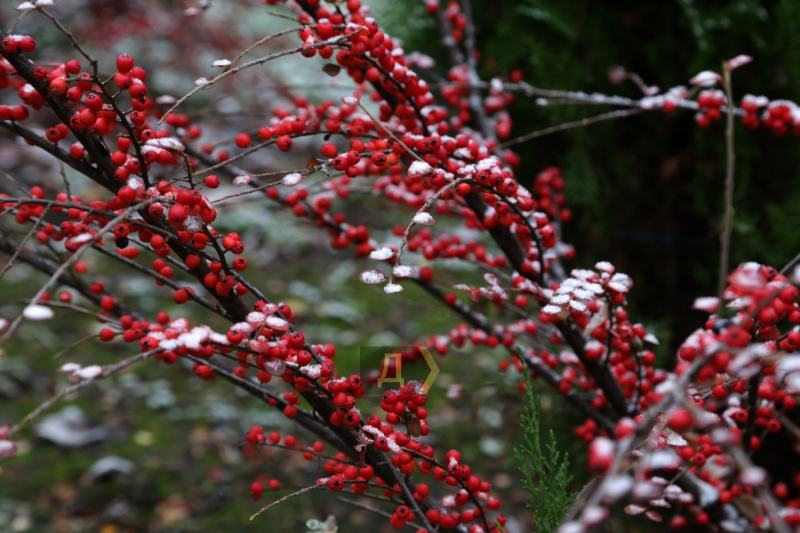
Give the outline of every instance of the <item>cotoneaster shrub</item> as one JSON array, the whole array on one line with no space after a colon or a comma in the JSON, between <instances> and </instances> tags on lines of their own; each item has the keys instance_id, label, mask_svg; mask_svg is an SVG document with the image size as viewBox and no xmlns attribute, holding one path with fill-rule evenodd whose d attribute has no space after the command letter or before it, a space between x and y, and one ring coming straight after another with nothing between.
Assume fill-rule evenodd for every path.
<instances>
[{"instance_id":1,"label":"cotoneaster shrub","mask_svg":"<svg viewBox=\"0 0 800 533\"><path fill-rule=\"evenodd\" d=\"M18 432L54 403L136 363L177 366L163 371L175 377L228 381L297 424L298 433L283 434L254 426L243 436L245 455L270 447L322 462L322 472L289 497L319 489L373 495L380 500L373 509L393 527L429 531L504 532L503 504L481 472L480 458L432 446L437 431L422 382L412 381L382 393L376 409L361 410L362 399L385 369L350 375L338 373L337 347L323 338L307 338L284 298L249 281L253 260L243 232L217 232L225 202L257 197L285 208L284 216L308 220L308 230L326 234L331 249L354 256L361 266L360 282L382 286L387 304L412 285L463 321L402 351L403 365L421 365L429 352L440 358L466 344L507 350L498 370L517 373L523 395L526 374L557 392L584 418L574 433L587 444L587 470L600 478L579 496L557 530L566 533L588 531L620 511L675 528L698 527L719 531L792 530L800 526L800 471L797 467L797 395L800 390L800 312L793 263L782 268L752 263L728 267L735 176L734 129L767 128L777 136L800 133L800 111L794 103L749 95L733 98L732 73L752 59L741 55L666 91L643 85L641 99L536 88L517 71L487 82L478 78L473 16L468 2L425 3L440 29L451 60L446 79L436 79L428 56L406 51L359 0L332 3L310 0L283 3L286 29L256 44L290 33L296 45L253 59L256 45L196 73L195 88L180 98L153 92L151 81L166 73L141 67L141 58L122 53L113 64L100 64L81 46L84 40L102 42L104 35L68 33L50 0L20 3L21 17L0 42L0 125L5 130L4 143L24 142L58 163L65 178L61 189L3 174L17 192L2 195L0 249L10 258L2 273L22 262L50 277L19 314L0 323L3 342L13 338L22 321L53 321L67 308L104 324L93 342L118 342L119 361L109 365L65 363L59 368L74 382L24 419L0 429L0 457L13 462ZM656 366L656 337L626 312L626 297L634 281L608 261L566 270L563 260L580 264L580 252L560 240L560 228L572 218L559 169L546 168L533 177L514 173L525 153L514 146L549 133L639 113L693 113L699 129L726 121L725 222L721 231L720 284L717 296L698 295L695 306L710 316L680 347L674 368ZM297 90L288 106L274 106L258 130L238 132L232 149L217 149L191 99L202 91L223 91L224 78L241 79L269 62L289 55L285 61L323 61L318 75L346 78L356 85L337 100L316 101ZM206 320L192 320L163 308L152 313L131 307L125 294L106 287L82 259L100 253L123 265L125 274L151 280L153 294L169 294L174 304L201 307ZM593 117L511 139L515 97L613 108ZM367 188L370 202L405 213L405 223L376 238L387 223L379 217L354 223L345 208L351 194ZM49 19L67 44L58 54L41 58L25 24L36 17ZM760 463L758 451L766 441L791 441L780 468ZM526 445L535 462L568 481L565 471L538 451L538 422ZM65 168L97 185L90 198L71 194ZM445 259L462 261L483 278L441 276ZM252 482L249 494L257 501L282 485L275 479ZM177 30L183 17L203 17L203 3L184 12L162 13ZM263 173L247 156L271 150L276 166ZM304 167L279 166L279 162L302 148ZM223 185L241 189L223 196L214 191ZM131 24L141 23L146 14L129 12ZM530 482L534 498L548 493Z\"/></svg>"}]
</instances>

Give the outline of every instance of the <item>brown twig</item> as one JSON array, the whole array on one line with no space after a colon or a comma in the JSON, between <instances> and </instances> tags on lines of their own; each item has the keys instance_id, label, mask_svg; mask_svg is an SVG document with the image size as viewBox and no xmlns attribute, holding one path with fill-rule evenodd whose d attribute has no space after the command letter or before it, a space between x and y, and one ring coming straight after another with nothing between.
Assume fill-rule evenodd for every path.
<instances>
[{"instance_id":1,"label":"brown twig","mask_svg":"<svg viewBox=\"0 0 800 533\"><path fill-rule=\"evenodd\" d=\"M62 264L32 299L31 305L36 305L45 292L47 292L63 273L78 261L78 259L107 233L113 229L118 223L126 219L140 208L146 207L156 200L149 200L130 207L103 227ZM0 339L0 343L6 341L18 327L25 315L21 313L11 324Z\"/></svg>"},{"instance_id":2,"label":"brown twig","mask_svg":"<svg viewBox=\"0 0 800 533\"><path fill-rule=\"evenodd\" d=\"M352 37L352 33L347 35L342 35L308 45L301 46L275 53L243 64L239 66L224 72L209 80L207 80L176 101L170 109L166 111L156 125L160 125L165 119L170 114L176 109L185 101L201 90L210 88L219 81L230 75L235 74L250 67L260 65L267 62L287 55L334 45L338 44Z\"/></svg>"},{"instance_id":3,"label":"brown twig","mask_svg":"<svg viewBox=\"0 0 800 533\"><path fill-rule=\"evenodd\" d=\"M103 379L151 356L164 350L158 348L128 358L111 365L104 366L102 373L95 377L84 380L63 390L44 402L32 412L27 415L18 423L11 427L8 433L9 436L13 435L23 427L35 419L44 411L48 409L66 397L84 388L98 380Z\"/></svg>"},{"instance_id":4,"label":"brown twig","mask_svg":"<svg viewBox=\"0 0 800 533\"><path fill-rule=\"evenodd\" d=\"M290 494L264 507L249 518L252 520L258 516L272 507L294 497L302 494L322 487L322 485L316 485L316 484L304 488L300 490Z\"/></svg>"},{"instance_id":5,"label":"brown twig","mask_svg":"<svg viewBox=\"0 0 800 533\"><path fill-rule=\"evenodd\" d=\"M722 313L724 304L723 297L729 266L729 255L734 209L733 203L735 155L734 148L734 122L733 105L728 105L727 120L725 133L726 149L726 165L724 195L724 204L725 208L723 230L720 236L721 246L717 296L719 301L717 312L718 316ZM732 104L733 100L731 78L731 71L727 62L723 62L723 82L728 104Z\"/></svg>"},{"instance_id":6,"label":"brown twig","mask_svg":"<svg viewBox=\"0 0 800 533\"><path fill-rule=\"evenodd\" d=\"M570 129L582 127L607 120L626 117L642 113L647 109L639 108L630 108L628 109L616 110L571 122L564 123L554 126L533 132L499 144L495 147L495 151L499 150L536 138Z\"/></svg>"},{"instance_id":7,"label":"brown twig","mask_svg":"<svg viewBox=\"0 0 800 533\"><path fill-rule=\"evenodd\" d=\"M12 267L15 260L27 243L30 238L34 235L36 231L44 220L45 215L50 211L51 204L47 204L45 208L28 233L19 244L19 246L0 273L0 281L8 270Z\"/></svg>"}]
</instances>

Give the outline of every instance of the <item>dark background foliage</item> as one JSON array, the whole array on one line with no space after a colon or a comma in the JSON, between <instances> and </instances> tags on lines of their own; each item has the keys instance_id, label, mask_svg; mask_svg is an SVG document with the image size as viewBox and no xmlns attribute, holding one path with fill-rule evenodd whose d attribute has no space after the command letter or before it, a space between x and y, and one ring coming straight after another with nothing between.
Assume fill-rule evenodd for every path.
<instances>
[{"instance_id":1,"label":"dark background foliage","mask_svg":"<svg viewBox=\"0 0 800 533\"><path fill-rule=\"evenodd\" d=\"M632 314L658 327L664 353L672 354L678 343L704 320L702 313L689 311L693 298L716 292L724 171L724 125L722 121L705 130L698 128L691 113L679 112L669 115L655 113L601 123L529 141L516 147L524 162L519 177L524 182L545 166L560 166L566 179L566 194L575 219L565 226L565 241L574 244L579 254L571 266L587 266L598 260L609 260L635 280L636 286L630 297ZM510 70L521 69L527 82L539 88L599 92L638 98L642 94L632 82L612 85L606 71L615 64L640 75L648 85L657 85L664 91L676 85L688 85L688 79L701 70L720 70L721 61L742 53L753 56L756 61L734 72L733 89L737 103L744 94L766 95L771 99L797 99L798 91L800 3L792 1L588 1L525 0L521 2L473 0L482 77L507 77ZM735 213L731 264L754 260L781 268L800 248L800 235L795 222L800 214L800 194L794 186L798 178L797 139L790 134L777 139L767 130L750 131L737 123ZM607 111L606 106L537 106L534 99L519 94L513 106L514 136ZM439 38L432 22L403 30L407 48L430 51ZM406 2L395 9L411 9L415 19L422 18L422 7ZM447 63L441 45L436 57L441 66Z\"/></svg>"}]
</instances>

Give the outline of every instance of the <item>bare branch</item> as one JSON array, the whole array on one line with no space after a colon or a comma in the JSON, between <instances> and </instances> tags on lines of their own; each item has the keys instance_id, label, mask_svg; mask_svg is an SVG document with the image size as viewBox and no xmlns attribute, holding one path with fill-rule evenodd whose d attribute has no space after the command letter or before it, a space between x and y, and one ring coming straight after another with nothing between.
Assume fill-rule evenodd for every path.
<instances>
[{"instance_id":1,"label":"bare branch","mask_svg":"<svg viewBox=\"0 0 800 533\"><path fill-rule=\"evenodd\" d=\"M571 122L564 123L554 126L533 132L499 144L495 147L495 151L533 139L547 135L567 130L586 126L607 120L627 117L645 112L646 110L642 108L630 108L632 109L616 110L591 117Z\"/></svg>"},{"instance_id":2,"label":"bare branch","mask_svg":"<svg viewBox=\"0 0 800 533\"><path fill-rule=\"evenodd\" d=\"M185 101L201 90L210 88L219 81L230 75L235 74L250 67L260 65L267 62L284 56L309 50L321 48L338 44L351 38L353 34L335 36L327 40L274 53L264 57L243 64L230 70L224 72L215 77L200 84L191 91L182 97L162 116L156 125L160 125L165 119L169 115Z\"/></svg>"},{"instance_id":3,"label":"bare branch","mask_svg":"<svg viewBox=\"0 0 800 533\"><path fill-rule=\"evenodd\" d=\"M104 379L111 375L121 371L135 363L142 361L153 355L164 350L161 349L155 349L128 358L111 365L104 366L102 372L96 377L84 380L74 385L63 390L43 403L33 411L27 415L18 423L11 427L8 433L9 436L13 435L26 425L37 418L43 412L70 395L101 379Z\"/></svg>"},{"instance_id":4,"label":"bare branch","mask_svg":"<svg viewBox=\"0 0 800 533\"><path fill-rule=\"evenodd\" d=\"M19 244L17 249L7 263L0 273L0 281L7 271L12 267L15 260L28 241L36 232L36 231L44 220L45 215L50 211L51 204L47 204L47 205L28 233Z\"/></svg>"},{"instance_id":5,"label":"bare branch","mask_svg":"<svg viewBox=\"0 0 800 533\"><path fill-rule=\"evenodd\" d=\"M43 294L47 292L66 270L73 266L87 250L91 249L95 243L99 241L105 234L113 229L116 224L126 219L140 208L146 207L157 200L149 200L130 207L102 228L84 244L66 261L62 264L32 299L31 305L36 305L39 301ZM25 315L21 314L11 323L0 339L0 343L5 341L10 338L21 322Z\"/></svg>"},{"instance_id":6,"label":"bare branch","mask_svg":"<svg viewBox=\"0 0 800 533\"><path fill-rule=\"evenodd\" d=\"M726 128L725 132L726 148L726 167L724 191L724 218L723 229L720 235L721 247L717 296L719 301L717 313L719 316L722 312L724 303L723 297L729 266L729 256L734 210L733 202L735 161L734 142L734 116L732 104L733 100L731 78L731 71L727 62L723 62L723 81L728 103Z\"/></svg>"},{"instance_id":7,"label":"bare branch","mask_svg":"<svg viewBox=\"0 0 800 533\"><path fill-rule=\"evenodd\" d=\"M300 490L290 494L264 507L249 518L252 520L258 516L272 507L281 503L287 500L302 494L309 491L317 489L322 487L322 485L316 485L316 484L304 488Z\"/></svg>"}]
</instances>

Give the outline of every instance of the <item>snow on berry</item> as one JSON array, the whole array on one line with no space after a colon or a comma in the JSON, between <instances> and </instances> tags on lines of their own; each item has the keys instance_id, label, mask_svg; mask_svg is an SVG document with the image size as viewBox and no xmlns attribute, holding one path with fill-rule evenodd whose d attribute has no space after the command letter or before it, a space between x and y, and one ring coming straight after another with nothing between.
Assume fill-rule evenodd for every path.
<instances>
[{"instance_id":1,"label":"snow on berry","mask_svg":"<svg viewBox=\"0 0 800 533\"><path fill-rule=\"evenodd\" d=\"M75 370L72 374L71 378L75 378L85 380L89 379L93 379L97 377L103 373L103 368L98 365L92 365Z\"/></svg>"},{"instance_id":2,"label":"snow on berry","mask_svg":"<svg viewBox=\"0 0 800 533\"><path fill-rule=\"evenodd\" d=\"M385 275L381 271L374 269L370 270L366 270L360 274L359 278L363 283L370 284L377 284L381 283L387 279Z\"/></svg>"},{"instance_id":3,"label":"snow on berry","mask_svg":"<svg viewBox=\"0 0 800 533\"><path fill-rule=\"evenodd\" d=\"M386 247L382 247L378 249L371 252L369 256L371 259L383 261L388 259L395 255L395 252L390 248Z\"/></svg>"},{"instance_id":4,"label":"snow on berry","mask_svg":"<svg viewBox=\"0 0 800 533\"><path fill-rule=\"evenodd\" d=\"M13 457L16 455L17 449L16 445L12 442L4 439L0 439L0 459L8 459Z\"/></svg>"},{"instance_id":5,"label":"snow on berry","mask_svg":"<svg viewBox=\"0 0 800 533\"><path fill-rule=\"evenodd\" d=\"M393 268L393 275L399 277L412 277L415 273L415 268L405 265L395 265Z\"/></svg>"},{"instance_id":6,"label":"snow on berry","mask_svg":"<svg viewBox=\"0 0 800 533\"><path fill-rule=\"evenodd\" d=\"M292 187L298 184L302 180L303 176L302 174L296 172L285 175L281 181L283 185L288 187Z\"/></svg>"},{"instance_id":7,"label":"snow on berry","mask_svg":"<svg viewBox=\"0 0 800 533\"><path fill-rule=\"evenodd\" d=\"M705 87L709 87L714 85L717 83L722 81L721 75L715 72L711 71L702 71L690 79L690 83L693 85L697 85Z\"/></svg>"},{"instance_id":8,"label":"snow on berry","mask_svg":"<svg viewBox=\"0 0 800 533\"><path fill-rule=\"evenodd\" d=\"M710 313L716 313L719 303L719 299L716 297L697 297L693 302L692 309L703 311Z\"/></svg>"},{"instance_id":9,"label":"snow on berry","mask_svg":"<svg viewBox=\"0 0 800 533\"><path fill-rule=\"evenodd\" d=\"M232 182L234 186L238 187L242 187L247 185L252 181L253 177L249 175L240 175L235 177Z\"/></svg>"},{"instance_id":10,"label":"snow on berry","mask_svg":"<svg viewBox=\"0 0 800 533\"><path fill-rule=\"evenodd\" d=\"M285 320L281 318L274 316L269 316L266 320L266 325L270 328L277 331L282 332L286 331L289 327L289 323Z\"/></svg>"},{"instance_id":11,"label":"snow on berry","mask_svg":"<svg viewBox=\"0 0 800 533\"><path fill-rule=\"evenodd\" d=\"M152 146L171 150L179 152L184 152L185 146L180 141L180 140L174 137L162 137L164 138L149 139L144 143L148 146Z\"/></svg>"},{"instance_id":12,"label":"snow on berry","mask_svg":"<svg viewBox=\"0 0 800 533\"><path fill-rule=\"evenodd\" d=\"M409 177L420 177L431 172L433 169L431 165L425 162L421 161L414 161L410 166L408 172Z\"/></svg>"},{"instance_id":13,"label":"snow on berry","mask_svg":"<svg viewBox=\"0 0 800 533\"><path fill-rule=\"evenodd\" d=\"M384 292L388 294L392 294L397 293L403 291L403 286L398 284L392 283L390 283L384 286Z\"/></svg>"},{"instance_id":14,"label":"snow on berry","mask_svg":"<svg viewBox=\"0 0 800 533\"><path fill-rule=\"evenodd\" d=\"M727 61L727 69L731 70L735 69L751 62L753 59L752 57L747 55L741 54Z\"/></svg>"},{"instance_id":15,"label":"snow on berry","mask_svg":"<svg viewBox=\"0 0 800 533\"><path fill-rule=\"evenodd\" d=\"M318 378L321 374L321 365L316 364L310 365L312 364L301 367L299 370L304 374L310 378L314 379Z\"/></svg>"},{"instance_id":16,"label":"snow on berry","mask_svg":"<svg viewBox=\"0 0 800 533\"><path fill-rule=\"evenodd\" d=\"M38 321L47 320L53 318L54 314L53 310L47 306L35 304L26 307L23 311L23 316L29 320Z\"/></svg>"},{"instance_id":17,"label":"snow on berry","mask_svg":"<svg viewBox=\"0 0 800 533\"><path fill-rule=\"evenodd\" d=\"M435 220L429 213L425 212L418 212L413 218L413 223L421 225L430 226L435 224Z\"/></svg>"},{"instance_id":18,"label":"snow on berry","mask_svg":"<svg viewBox=\"0 0 800 533\"><path fill-rule=\"evenodd\" d=\"M265 371L274 376L282 376L285 372L285 361L281 359L273 357L265 359L263 366Z\"/></svg>"},{"instance_id":19,"label":"snow on berry","mask_svg":"<svg viewBox=\"0 0 800 533\"><path fill-rule=\"evenodd\" d=\"M66 363L62 365L59 369L59 371L67 373L71 373L83 367L82 366L82 365L76 363L70 362L71 363Z\"/></svg>"}]
</instances>

